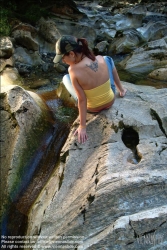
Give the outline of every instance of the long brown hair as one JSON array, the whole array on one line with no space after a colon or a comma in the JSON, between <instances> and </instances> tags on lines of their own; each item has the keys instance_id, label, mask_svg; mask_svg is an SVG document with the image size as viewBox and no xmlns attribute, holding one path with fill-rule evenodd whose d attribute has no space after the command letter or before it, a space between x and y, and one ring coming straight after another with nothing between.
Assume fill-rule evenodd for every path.
<instances>
[{"instance_id":1,"label":"long brown hair","mask_svg":"<svg viewBox=\"0 0 167 250\"><path fill-rule=\"evenodd\" d=\"M77 42L79 46L75 49L73 51L77 53L82 53L88 57L90 59L94 61L95 61L96 57L95 59L95 56L91 50L89 49L87 40L84 38L77 38Z\"/></svg>"}]
</instances>

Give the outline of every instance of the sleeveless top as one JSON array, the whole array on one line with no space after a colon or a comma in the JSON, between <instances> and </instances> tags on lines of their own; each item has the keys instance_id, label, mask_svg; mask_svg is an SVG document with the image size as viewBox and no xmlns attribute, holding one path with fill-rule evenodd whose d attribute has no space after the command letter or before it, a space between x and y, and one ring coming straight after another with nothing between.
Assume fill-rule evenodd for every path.
<instances>
[{"instance_id":1,"label":"sleeveless top","mask_svg":"<svg viewBox=\"0 0 167 250\"><path fill-rule=\"evenodd\" d=\"M114 99L114 94L111 88L110 79L107 82L99 86L89 90L84 90L85 94L87 98L87 108L96 108L106 104L110 102Z\"/></svg>"}]
</instances>

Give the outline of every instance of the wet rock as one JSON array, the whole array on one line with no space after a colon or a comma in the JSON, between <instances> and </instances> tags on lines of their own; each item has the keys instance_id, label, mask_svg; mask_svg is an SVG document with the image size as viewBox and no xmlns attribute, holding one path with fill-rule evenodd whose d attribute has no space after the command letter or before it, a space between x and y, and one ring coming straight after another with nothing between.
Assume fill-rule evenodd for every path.
<instances>
[{"instance_id":1,"label":"wet rock","mask_svg":"<svg viewBox=\"0 0 167 250\"><path fill-rule=\"evenodd\" d=\"M71 96L67 90L62 82L58 85L60 86L56 89L56 93L59 98L63 101L65 105L70 106L77 106L77 104L73 97Z\"/></svg>"},{"instance_id":2,"label":"wet rock","mask_svg":"<svg viewBox=\"0 0 167 250\"><path fill-rule=\"evenodd\" d=\"M43 79L37 79L36 77L36 79L29 81L28 84L29 88L31 89L35 89L40 88L40 87L45 86L50 84L50 80L49 79L45 79L41 78ZM26 83L25 81L25 85L27 85Z\"/></svg>"},{"instance_id":3,"label":"wet rock","mask_svg":"<svg viewBox=\"0 0 167 250\"><path fill-rule=\"evenodd\" d=\"M147 41L152 41L160 39L163 37L167 36L167 21L159 21L157 22L151 21L149 22L145 25L144 26L137 29Z\"/></svg>"},{"instance_id":4,"label":"wet rock","mask_svg":"<svg viewBox=\"0 0 167 250\"><path fill-rule=\"evenodd\" d=\"M144 5L137 5L132 8L128 10L127 9L127 13L134 15L134 14L141 15L144 17L145 16L147 11L147 7Z\"/></svg>"},{"instance_id":5,"label":"wet rock","mask_svg":"<svg viewBox=\"0 0 167 250\"><path fill-rule=\"evenodd\" d=\"M25 91L22 87L9 85L10 86L1 87L1 119L1 126L2 130L1 137L1 156L3 159L1 162L2 171L1 172L1 182L4 188L1 191L1 197L3 197L1 203L3 208L1 212L4 216L6 210L10 208L10 201L14 202L17 198L19 193L23 191L32 176L34 170L33 167L33 163L31 166L31 171L27 172L27 168L30 163L30 159L32 159L32 156L39 146L39 142L43 136L41 135L46 131L47 117L48 115L46 111L46 107L44 103L37 94L30 92Z\"/></svg>"},{"instance_id":6,"label":"wet rock","mask_svg":"<svg viewBox=\"0 0 167 250\"><path fill-rule=\"evenodd\" d=\"M142 25L142 21L143 17L142 15L131 14L128 14L124 15L119 15L120 19L121 20L117 20L116 25L116 30L119 31L123 31L127 29L133 28L137 28L141 26Z\"/></svg>"}]
</instances>

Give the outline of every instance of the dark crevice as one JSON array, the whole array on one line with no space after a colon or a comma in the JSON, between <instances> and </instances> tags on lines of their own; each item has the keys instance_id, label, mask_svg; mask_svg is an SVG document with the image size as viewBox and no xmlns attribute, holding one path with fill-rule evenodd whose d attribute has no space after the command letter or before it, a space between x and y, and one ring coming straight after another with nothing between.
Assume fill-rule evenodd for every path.
<instances>
[{"instance_id":1,"label":"dark crevice","mask_svg":"<svg viewBox=\"0 0 167 250\"><path fill-rule=\"evenodd\" d=\"M94 174L93 173L92 178L97 175L98 175L98 164L97 164Z\"/></svg>"},{"instance_id":2,"label":"dark crevice","mask_svg":"<svg viewBox=\"0 0 167 250\"><path fill-rule=\"evenodd\" d=\"M101 144L103 146L104 145L108 145L110 143L116 143L118 141L115 140L110 141L108 143L108 141ZM106 149L105 151L107 151Z\"/></svg>"},{"instance_id":3,"label":"dark crevice","mask_svg":"<svg viewBox=\"0 0 167 250\"><path fill-rule=\"evenodd\" d=\"M85 221L85 219L86 209L84 208L81 212L82 215L83 213L83 221L84 219L83 225Z\"/></svg>"},{"instance_id":4,"label":"dark crevice","mask_svg":"<svg viewBox=\"0 0 167 250\"><path fill-rule=\"evenodd\" d=\"M148 235L152 233L155 233L156 231L156 229L152 229L154 230L151 230L142 234L142 236L144 236Z\"/></svg>"},{"instance_id":5,"label":"dark crevice","mask_svg":"<svg viewBox=\"0 0 167 250\"><path fill-rule=\"evenodd\" d=\"M58 190L59 191L62 185L64 177L64 171L60 177L59 181L59 185Z\"/></svg>"},{"instance_id":6,"label":"dark crevice","mask_svg":"<svg viewBox=\"0 0 167 250\"><path fill-rule=\"evenodd\" d=\"M135 242L130 242L125 245L128 245L135 244L133 243Z\"/></svg>"},{"instance_id":7,"label":"dark crevice","mask_svg":"<svg viewBox=\"0 0 167 250\"><path fill-rule=\"evenodd\" d=\"M128 158L127 160L131 163L133 164L137 164L139 163L141 159L141 155L138 152L136 147L139 143L139 137L137 132L131 127L128 127L123 129L122 138L123 143L124 141L125 146L131 149L132 153Z\"/></svg>"},{"instance_id":8,"label":"dark crevice","mask_svg":"<svg viewBox=\"0 0 167 250\"><path fill-rule=\"evenodd\" d=\"M38 233L39 236L41 233L41 226Z\"/></svg>"},{"instance_id":9,"label":"dark crevice","mask_svg":"<svg viewBox=\"0 0 167 250\"><path fill-rule=\"evenodd\" d=\"M98 171L98 164L97 164L94 174L92 175L92 179L95 175L96 176L95 181L96 186L99 181L99 178L98 180L97 176L99 172Z\"/></svg>"},{"instance_id":10,"label":"dark crevice","mask_svg":"<svg viewBox=\"0 0 167 250\"><path fill-rule=\"evenodd\" d=\"M157 114L155 110L151 109L150 108L150 113L152 117L152 119L157 120L157 121L159 125L159 127L164 135L165 135L166 138L167 136L167 135L164 128L163 127L161 119L158 114Z\"/></svg>"},{"instance_id":11,"label":"dark crevice","mask_svg":"<svg viewBox=\"0 0 167 250\"><path fill-rule=\"evenodd\" d=\"M87 197L87 199L90 205L94 200L95 198L95 195L88 194L90 195Z\"/></svg>"},{"instance_id":12,"label":"dark crevice","mask_svg":"<svg viewBox=\"0 0 167 250\"><path fill-rule=\"evenodd\" d=\"M166 147L162 148L162 149L159 153L160 156L162 152L167 149L167 147Z\"/></svg>"},{"instance_id":13,"label":"dark crevice","mask_svg":"<svg viewBox=\"0 0 167 250\"><path fill-rule=\"evenodd\" d=\"M159 226L160 227L166 223L167 223L167 221L162 222Z\"/></svg>"},{"instance_id":14,"label":"dark crevice","mask_svg":"<svg viewBox=\"0 0 167 250\"><path fill-rule=\"evenodd\" d=\"M66 161L66 159L69 154L69 150L67 150L63 155L62 154L60 158L61 162L65 163Z\"/></svg>"},{"instance_id":15,"label":"dark crevice","mask_svg":"<svg viewBox=\"0 0 167 250\"><path fill-rule=\"evenodd\" d=\"M155 234L155 233L157 229L153 229L149 231L143 233L139 236L135 231L132 225L131 221L129 221L130 228L131 227L134 231L134 238L137 239L141 238L142 237L147 237L149 235L150 237L151 234ZM158 228L162 226L162 225L166 223L166 221L162 222L158 227ZM133 244L133 242L129 242L127 245Z\"/></svg>"},{"instance_id":16,"label":"dark crevice","mask_svg":"<svg viewBox=\"0 0 167 250\"><path fill-rule=\"evenodd\" d=\"M138 234L136 233L134 229L130 220L129 219L129 224L132 229L133 229L134 233L134 238L136 238L134 239L139 238Z\"/></svg>"},{"instance_id":17,"label":"dark crevice","mask_svg":"<svg viewBox=\"0 0 167 250\"><path fill-rule=\"evenodd\" d=\"M95 182L96 186L99 181L98 177L97 179L96 177Z\"/></svg>"}]
</instances>

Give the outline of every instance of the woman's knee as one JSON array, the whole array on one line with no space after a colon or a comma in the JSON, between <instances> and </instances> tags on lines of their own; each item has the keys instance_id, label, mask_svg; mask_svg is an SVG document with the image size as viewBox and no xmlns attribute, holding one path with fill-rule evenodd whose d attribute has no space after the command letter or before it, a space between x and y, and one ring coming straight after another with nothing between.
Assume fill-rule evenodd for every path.
<instances>
[{"instance_id":1,"label":"woman's knee","mask_svg":"<svg viewBox=\"0 0 167 250\"><path fill-rule=\"evenodd\" d=\"M65 74L67 75L64 75L62 80L64 84L65 85L71 82L69 74Z\"/></svg>"}]
</instances>

